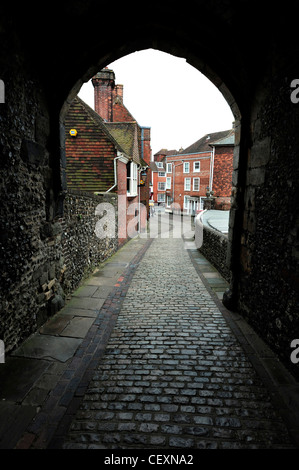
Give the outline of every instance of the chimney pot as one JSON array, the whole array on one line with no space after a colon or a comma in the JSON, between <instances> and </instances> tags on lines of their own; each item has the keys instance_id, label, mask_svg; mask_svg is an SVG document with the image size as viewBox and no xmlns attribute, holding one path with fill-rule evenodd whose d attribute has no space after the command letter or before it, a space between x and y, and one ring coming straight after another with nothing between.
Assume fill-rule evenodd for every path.
<instances>
[{"instance_id":1,"label":"chimney pot","mask_svg":"<svg viewBox=\"0 0 299 470\"><path fill-rule=\"evenodd\" d=\"M121 101L123 104L123 85L121 84L119 84L115 86L116 97L118 97Z\"/></svg>"}]
</instances>

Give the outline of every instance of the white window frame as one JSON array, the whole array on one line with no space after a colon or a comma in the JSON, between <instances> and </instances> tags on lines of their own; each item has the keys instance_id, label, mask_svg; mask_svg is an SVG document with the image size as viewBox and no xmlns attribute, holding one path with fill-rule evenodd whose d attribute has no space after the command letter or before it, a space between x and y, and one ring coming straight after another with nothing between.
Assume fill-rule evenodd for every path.
<instances>
[{"instance_id":1,"label":"white window frame","mask_svg":"<svg viewBox=\"0 0 299 470\"><path fill-rule=\"evenodd\" d=\"M158 191L165 191L166 187L166 182L158 182Z\"/></svg>"},{"instance_id":2,"label":"white window frame","mask_svg":"<svg viewBox=\"0 0 299 470\"><path fill-rule=\"evenodd\" d=\"M183 173L190 173L190 162L184 162L183 167Z\"/></svg>"},{"instance_id":3,"label":"white window frame","mask_svg":"<svg viewBox=\"0 0 299 470\"><path fill-rule=\"evenodd\" d=\"M165 193L158 193L157 196L157 202L165 202Z\"/></svg>"},{"instance_id":4,"label":"white window frame","mask_svg":"<svg viewBox=\"0 0 299 470\"><path fill-rule=\"evenodd\" d=\"M167 163L166 168L166 172L168 173L172 173L172 163Z\"/></svg>"},{"instance_id":5,"label":"white window frame","mask_svg":"<svg viewBox=\"0 0 299 470\"><path fill-rule=\"evenodd\" d=\"M171 177L167 177L166 180L166 189L171 189Z\"/></svg>"},{"instance_id":6,"label":"white window frame","mask_svg":"<svg viewBox=\"0 0 299 470\"><path fill-rule=\"evenodd\" d=\"M200 161L194 161L193 164L193 172L200 172ZM198 164L198 169L195 168L195 165Z\"/></svg>"},{"instance_id":7,"label":"white window frame","mask_svg":"<svg viewBox=\"0 0 299 470\"><path fill-rule=\"evenodd\" d=\"M158 168L163 168L163 162L156 162L157 169Z\"/></svg>"},{"instance_id":8,"label":"white window frame","mask_svg":"<svg viewBox=\"0 0 299 470\"><path fill-rule=\"evenodd\" d=\"M187 209L188 211L189 205L189 200L190 200L189 196L184 196L184 209Z\"/></svg>"},{"instance_id":9,"label":"white window frame","mask_svg":"<svg viewBox=\"0 0 299 470\"><path fill-rule=\"evenodd\" d=\"M193 191L199 191L200 189L200 178L198 177L194 177L193 180ZM198 187L196 190L195 185L195 181L198 181Z\"/></svg>"},{"instance_id":10,"label":"white window frame","mask_svg":"<svg viewBox=\"0 0 299 470\"><path fill-rule=\"evenodd\" d=\"M184 190L187 191L191 191L191 179L189 176L188 178L184 178Z\"/></svg>"},{"instance_id":11,"label":"white window frame","mask_svg":"<svg viewBox=\"0 0 299 470\"><path fill-rule=\"evenodd\" d=\"M165 177L165 172L163 171L164 172L160 171L158 173L158 177Z\"/></svg>"},{"instance_id":12,"label":"white window frame","mask_svg":"<svg viewBox=\"0 0 299 470\"><path fill-rule=\"evenodd\" d=\"M137 196L137 181L138 175L137 164L134 162L130 162L130 175L126 177L129 181L129 190L127 190L127 196Z\"/></svg>"}]
</instances>

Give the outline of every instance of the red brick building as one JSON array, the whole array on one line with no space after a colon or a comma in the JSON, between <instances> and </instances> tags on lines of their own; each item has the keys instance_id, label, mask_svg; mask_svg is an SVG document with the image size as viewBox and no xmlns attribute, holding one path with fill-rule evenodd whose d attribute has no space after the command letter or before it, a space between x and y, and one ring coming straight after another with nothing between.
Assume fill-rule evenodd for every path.
<instances>
[{"instance_id":1,"label":"red brick building","mask_svg":"<svg viewBox=\"0 0 299 470\"><path fill-rule=\"evenodd\" d=\"M188 214L194 214L203 209L203 201L206 196L207 188L214 191L215 203L215 209L230 210L230 200L232 179L234 138L234 132L232 128L231 130L214 133L206 135L190 146L183 150L172 154L168 151L163 150L154 155L154 161L151 165L153 185L152 199L156 202L165 203L166 210L170 210L173 203L183 211Z\"/></svg>"},{"instance_id":2,"label":"red brick building","mask_svg":"<svg viewBox=\"0 0 299 470\"><path fill-rule=\"evenodd\" d=\"M115 192L118 196L118 232L119 244L121 244L137 230L141 230L145 227L148 214L149 188L149 178L144 178L151 157L150 142L150 128L145 128L140 126L125 107L122 101L122 86L115 86L114 72L105 68L92 79L95 89L95 112L77 96L71 104L65 121L66 137L66 162L67 184L70 189L92 192ZM146 210L139 210L144 206ZM116 118L123 121L115 121Z\"/></svg>"},{"instance_id":3,"label":"red brick building","mask_svg":"<svg viewBox=\"0 0 299 470\"><path fill-rule=\"evenodd\" d=\"M170 150L162 149L154 155L154 161L150 162L151 180L151 187L150 185L151 193L151 200L155 202L164 204L166 201L166 189L168 181L166 175L166 157L169 155L174 155L180 153L175 150Z\"/></svg>"},{"instance_id":4,"label":"red brick building","mask_svg":"<svg viewBox=\"0 0 299 470\"><path fill-rule=\"evenodd\" d=\"M233 162L234 136L234 132L231 132L228 136L216 141L211 145L214 150L213 163L214 161L214 168L212 178L212 188L214 192L214 196L216 197L216 209L225 210L230 210L231 201L230 203L232 184Z\"/></svg>"},{"instance_id":5,"label":"red brick building","mask_svg":"<svg viewBox=\"0 0 299 470\"><path fill-rule=\"evenodd\" d=\"M137 127L137 139L140 162L139 168L148 168L151 160L151 148L150 144L151 136L151 131L150 127L140 126L136 120L130 112L125 106L123 102L123 85L115 84L115 75L113 70L106 68L99 72L91 79L94 87L94 102L95 110L103 119L105 124L114 123L130 123ZM148 170L145 180L145 184L140 187L140 202L146 207L147 215L149 212L150 176ZM125 145L126 137L125 127L123 127L122 139L123 145ZM111 131L115 126L110 126ZM120 131L117 136L120 138ZM135 154L138 149L135 149Z\"/></svg>"}]
</instances>

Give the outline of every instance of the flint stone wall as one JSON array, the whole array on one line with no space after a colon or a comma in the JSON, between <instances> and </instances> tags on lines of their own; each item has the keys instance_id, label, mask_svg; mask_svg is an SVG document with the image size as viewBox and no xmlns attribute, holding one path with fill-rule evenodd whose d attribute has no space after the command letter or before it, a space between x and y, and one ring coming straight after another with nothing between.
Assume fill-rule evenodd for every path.
<instances>
[{"instance_id":1,"label":"flint stone wall","mask_svg":"<svg viewBox=\"0 0 299 470\"><path fill-rule=\"evenodd\" d=\"M4 229L1 234L1 244L4 251L1 276L0 319L0 337L4 342L6 352L12 351L54 314L64 306L67 298L87 275L117 250L118 242L117 238L98 238L95 233L95 227L100 218L96 213L96 207L103 202L108 202L114 207L116 225L115 232L117 236L117 195L112 193L95 195L81 192L68 192L65 197L63 217L56 218L51 222L47 220L45 209L45 195L43 189L43 174L39 171L30 173L23 172L24 180L21 185L10 186L10 192L16 191L9 200L12 207L19 205L18 216L11 222L14 210L6 211L6 205L2 211Z\"/></svg>"},{"instance_id":2,"label":"flint stone wall","mask_svg":"<svg viewBox=\"0 0 299 470\"><path fill-rule=\"evenodd\" d=\"M207 226L203 226L203 241L202 245L199 250L215 267L227 282L230 282L231 274L228 265L227 257L228 249L228 237L224 234Z\"/></svg>"},{"instance_id":3,"label":"flint stone wall","mask_svg":"<svg viewBox=\"0 0 299 470\"><path fill-rule=\"evenodd\" d=\"M117 195L113 193L103 193L96 195L89 193L77 191L68 191L65 199L64 210L64 217L60 221L62 229L61 241L62 245L62 256L63 264L62 269L63 273L62 284L65 292L72 292L79 284L83 277L91 273L97 266L108 258L116 251L118 246L117 233L117 224L115 224L115 237L107 237L99 238L95 232L96 225L100 218L96 213L96 209L99 204L108 203L113 206L115 215L115 222L117 222ZM103 215L106 219L108 214L104 211Z\"/></svg>"}]
</instances>

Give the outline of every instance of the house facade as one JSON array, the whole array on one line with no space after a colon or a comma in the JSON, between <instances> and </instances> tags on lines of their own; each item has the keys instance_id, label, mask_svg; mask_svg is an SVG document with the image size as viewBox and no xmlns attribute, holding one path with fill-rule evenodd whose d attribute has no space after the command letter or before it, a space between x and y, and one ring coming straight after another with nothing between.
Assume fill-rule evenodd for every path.
<instances>
[{"instance_id":1,"label":"house facade","mask_svg":"<svg viewBox=\"0 0 299 470\"><path fill-rule=\"evenodd\" d=\"M215 203L215 209L230 210L230 200L232 179L234 138L234 129L229 130L206 135L187 148L171 155L165 151L163 156L160 151L154 155L154 164L156 167L152 174L153 182L153 193L152 198L156 202L165 204L166 210L172 210L173 204L184 213L194 215L203 209L204 201L208 191L214 191Z\"/></svg>"},{"instance_id":2,"label":"house facade","mask_svg":"<svg viewBox=\"0 0 299 470\"><path fill-rule=\"evenodd\" d=\"M180 206L181 211L188 214L194 214L199 210L203 209L203 199L206 194L206 187L209 186L210 176L210 152L198 152L196 153L184 154L177 156L171 156L167 157L166 170L168 181L166 188L166 208L170 210L172 203Z\"/></svg>"},{"instance_id":3,"label":"house facade","mask_svg":"<svg viewBox=\"0 0 299 470\"><path fill-rule=\"evenodd\" d=\"M233 168L234 131L227 136L214 142L212 145L213 151L213 168L212 188L214 192L214 196L216 197L216 208L222 210L229 210L231 203L232 176Z\"/></svg>"},{"instance_id":4,"label":"house facade","mask_svg":"<svg viewBox=\"0 0 299 470\"><path fill-rule=\"evenodd\" d=\"M68 188L85 192L100 193L113 192L118 195L118 241L120 245L139 231L145 230L148 215L149 199L149 180L146 176L150 159L150 128L141 128L122 103L122 86L115 86L113 71L105 69L94 78L106 83L106 88L95 83L95 110L92 109L78 97L74 99L70 106L65 122L66 137L65 141L66 155L66 171ZM123 120L118 122L114 118Z\"/></svg>"},{"instance_id":5,"label":"house facade","mask_svg":"<svg viewBox=\"0 0 299 470\"><path fill-rule=\"evenodd\" d=\"M136 128L137 145L139 154L139 162L137 166L138 177L142 182L138 190L138 195L141 204L146 207L147 217L149 213L150 177L149 165L151 160L151 128L146 126L140 126L134 117L123 103L124 89L123 85L115 83L115 76L114 71L106 67L96 74L92 79L92 83L94 87L94 108L97 113L111 129L117 128L115 123L132 123ZM117 136L122 140L122 144L125 146L127 142L126 140L129 134L127 134L123 125L123 132L118 132ZM142 179L140 175L141 171L144 175L145 170L147 170L146 177ZM136 155L137 148L133 149ZM136 173L136 168L132 170ZM115 125L109 125L113 122Z\"/></svg>"},{"instance_id":6,"label":"house facade","mask_svg":"<svg viewBox=\"0 0 299 470\"><path fill-rule=\"evenodd\" d=\"M154 161L150 162L151 180L151 200L159 204L166 204L166 191L170 183L169 176L166 175L166 157L170 155L175 155L179 153L179 152L175 150L170 150L162 149L154 155Z\"/></svg>"}]
</instances>

